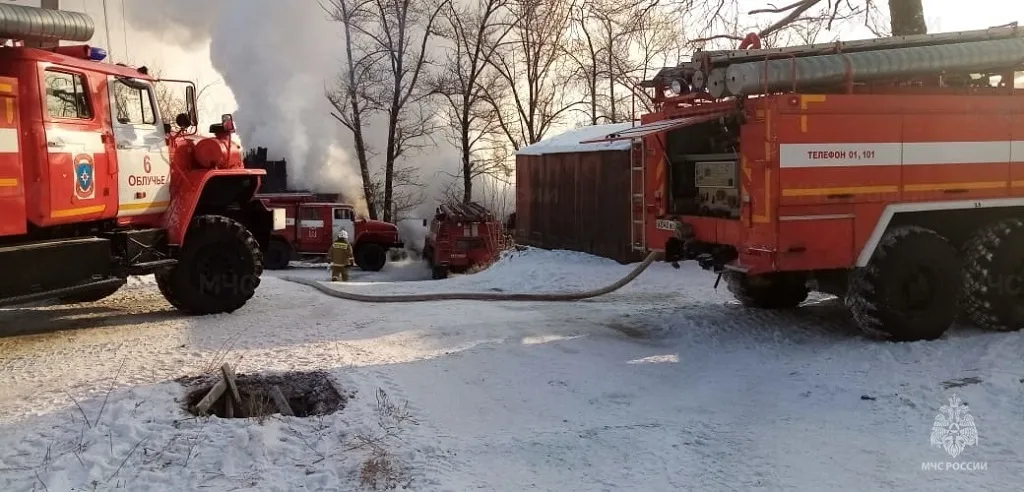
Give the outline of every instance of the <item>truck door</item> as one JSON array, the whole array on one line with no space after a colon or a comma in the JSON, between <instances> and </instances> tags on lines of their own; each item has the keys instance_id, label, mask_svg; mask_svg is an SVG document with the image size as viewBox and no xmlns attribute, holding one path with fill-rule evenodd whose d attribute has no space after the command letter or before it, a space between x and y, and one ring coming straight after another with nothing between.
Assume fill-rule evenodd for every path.
<instances>
[{"instance_id":1,"label":"truck door","mask_svg":"<svg viewBox=\"0 0 1024 492\"><path fill-rule=\"evenodd\" d=\"M119 202L118 217L126 217L162 213L168 208L170 201L170 173L169 152L162 122L159 117L152 88L148 82L135 79L128 80L110 76L108 80L110 107L119 171Z\"/></svg>"},{"instance_id":2,"label":"truck door","mask_svg":"<svg viewBox=\"0 0 1024 492\"><path fill-rule=\"evenodd\" d=\"M329 230L325 228L325 220L324 213L331 213L329 208L314 206L308 207L300 207L298 212L299 216L298 227L300 245L303 252L315 254L321 254L326 253L332 241Z\"/></svg>"},{"instance_id":3,"label":"truck door","mask_svg":"<svg viewBox=\"0 0 1024 492\"><path fill-rule=\"evenodd\" d=\"M342 208L333 208L333 218L332 227L333 237L336 239L342 230L347 231L350 243L354 244L355 240L354 213L352 209L340 207Z\"/></svg>"},{"instance_id":4,"label":"truck door","mask_svg":"<svg viewBox=\"0 0 1024 492\"><path fill-rule=\"evenodd\" d=\"M43 88L46 94L45 119L46 152L48 167L45 171L49 177L49 203L39 204L41 211L41 225L89 220L113 216L113 202L108 205L107 199L113 179L114 165L108 158L104 141L104 129L95 112L98 93L90 82L102 83L102 79L90 79L82 72L60 66L49 66L42 69Z\"/></svg>"}]
</instances>

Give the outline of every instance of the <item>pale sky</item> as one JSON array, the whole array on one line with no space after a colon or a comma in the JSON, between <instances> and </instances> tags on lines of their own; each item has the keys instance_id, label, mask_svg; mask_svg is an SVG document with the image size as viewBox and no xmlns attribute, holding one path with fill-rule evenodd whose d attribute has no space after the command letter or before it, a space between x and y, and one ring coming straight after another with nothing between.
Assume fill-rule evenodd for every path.
<instances>
[{"instance_id":1,"label":"pale sky","mask_svg":"<svg viewBox=\"0 0 1024 492\"><path fill-rule=\"evenodd\" d=\"M221 77L211 66L208 45L197 51L185 51L178 47L173 39L162 39L150 33L140 33L129 28L126 32L121 13L123 1L174 1L170 0L107 0L107 6L110 13L110 42L108 46L102 0L60 0L61 9L88 13L96 24L95 34L89 45L107 48L112 62L162 67L164 77L191 80L201 87L213 83L203 97L200 116L203 127L220 120L220 114L234 112L236 105L230 90L220 81ZM0 0L0 2L39 7L40 0Z\"/></svg>"},{"instance_id":2,"label":"pale sky","mask_svg":"<svg viewBox=\"0 0 1024 492\"><path fill-rule=\"evenodd\" d=\"M125 25L122 21L121 10L123 1L166 1L162 0L107 0L111 27L110 46L107 46L106 32L103 13L103 0L61 0L61 8L89 13L96 21L96 34L91 44L108 48L114 61L161 66L167 77L192 79L201 86L221 79L210 63L208 45L196 51L186 51L178 47L173 39L162 39L158 36L129 29L125 33ZM1017 20L1024 22L1024 0L974 0L968 3L961 0L924 0L925 13L930 33L984 28ZM215 83L210 89L202 105L203 121L219 120L219 114L233 111L236 105L230 90L222 83ZM843 40L870 37L870 33L862 28L849 27L838 33ZM40 0L0 0L0 2L37 6ZM746 5L758 6L766 3L756 0L740 0ZM832 38L828 33L823 33L823 37ZM312 2L316 0L290 0Z\"/></svg>"}]
</instances>

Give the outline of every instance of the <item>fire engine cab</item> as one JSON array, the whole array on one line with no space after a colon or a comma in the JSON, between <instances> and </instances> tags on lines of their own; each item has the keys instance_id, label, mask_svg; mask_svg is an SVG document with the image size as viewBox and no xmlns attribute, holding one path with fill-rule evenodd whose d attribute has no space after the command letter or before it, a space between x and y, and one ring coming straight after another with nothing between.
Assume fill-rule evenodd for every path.
<instances>
[{"instance_id":1,"label":"fire engine cab","mask_svg":"<svg viewBox=\"0 0 1024 492\"><path fill-rule=\"evenodd\" d=\"M399 237L397 225L381 221L358 218L353 207L349 204L318 201L318 197L312 193L274 193L257 195L271 209L284 210L286 217L285 226L274 231L265 262L268 269L284 269L292 259L307 258L321 258L327 255L331 245L344 229L347 233L354 250L356 266L365 271L380 271L386 263L388 249L405 247Z\"/></svg>"},{"instance_id":2,"label":"fire engine cab","mask_svg":"<svg viewBox=\"0 0 1024 492\"><path fill-rule=\"evenodd\" d=\"M154 80L146 70L103 62L105 51L85 45L57 46L45 49L21 46L23 40L85 42L93 36L94 22L85 14L4 4L0 12L0 38L19 41L13 46L0 48L0 274L0 306L51 299L75 302L95 301L110 295L126 284L128 276L154 274L159 289L171 305L189 314L225 313L239 309L253 297L263 270L262 258L275 223L284 219L253 199L266 172L244 168L239 145L233 140L234 120L229 114L210 127L211 136L199 136L194 85L184 81L186 112L175 116L176 129L164 122L153 91L157 84L184 82Z\"/></svg>"}]
</instances>

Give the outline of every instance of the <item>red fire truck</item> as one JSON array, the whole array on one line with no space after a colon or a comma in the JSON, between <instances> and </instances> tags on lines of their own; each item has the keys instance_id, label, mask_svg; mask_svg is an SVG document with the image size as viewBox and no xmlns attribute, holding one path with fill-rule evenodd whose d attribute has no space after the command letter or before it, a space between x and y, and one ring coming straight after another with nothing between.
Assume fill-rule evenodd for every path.
<instances>
[{"instance_id":1,"label":"red fire truck","mask_svg":"<svg viewBox=\"0 0 1024 492\"><path fill-rule=\"evenodd\" d=\"M285 269L291 260L308 257L324 257L342 230L347 231L350 242L353 246L357 266L364 271L380 271L386 263L388 251L393 248L402 248L404 244L399 237L397 225L381 221L357 218L354 208L349 204L320 202L314 193L275 193L257 195L270 209L283 209L286 214L286 226L273 232L269 249L266 255L265 264L268 269Z\"/></svg>"},{"instance_id":2,"label":"red fire truck","mask_svg":"<svg viewBox=\"0 0 1024 492\"><path fill-rule=\"evenodd\" d=\"M185 83L186 112L176 116L177 130L163 123L155 94L156 81L144 69L104 63L105 51L85 45L56 46L60 40L84 42L92 38L95 24L86 14L5 4L0 11L0 37L6 47L0 47L0 273L0 305L13 305L50 298L73 302L94 301L110 295L124 285L129 275L154 274L160 290L172 306L194 315L237 311L253 297L263 271L262 258L277 216L253 198L266 172L244 168L239 146L233 139L234 122L229 114L210 128L211 137L198 136L194 84ZM29 41L53 46L45 49L24 46Z\"/></svg>"},{"instance_id":3,"label":"red fire truck","mask_svg":"<svg viewBox=\"0 0 1024 492\"><path fill-rule=\"evenodd\" d=\"M771 49L746 49L699 53L690 63L664 70L647 85L654 89L659 109L643 117L639 126L594 141L633 139L633 247L664 251L667 262L694 260L725 278L729 288L743 304L761 308L793 308L805 300L812 289L843 297L857 324L867 333L893 340L923 340L940 338L962 313L977 325L998 331L1024 328L1024 92L1013 84L1024 67L1024 32L1014 25L983 30L887 38Z\"/></svg>"},{"instance_id":4,"label":"red fire truck","mask_svg":"<svg viewBox=\"0 0 1024 492\"><path fill-rule=\"evenodd\" d=\"M504 236L501 222L495 219L492 213L479 204L448 203L440 205L437 210L424 241L423 256L431 268L433 279L444 279L451 273L463 273L475 266L487 264L494 261L502 248Z\"/></svg>"}]
</instances>

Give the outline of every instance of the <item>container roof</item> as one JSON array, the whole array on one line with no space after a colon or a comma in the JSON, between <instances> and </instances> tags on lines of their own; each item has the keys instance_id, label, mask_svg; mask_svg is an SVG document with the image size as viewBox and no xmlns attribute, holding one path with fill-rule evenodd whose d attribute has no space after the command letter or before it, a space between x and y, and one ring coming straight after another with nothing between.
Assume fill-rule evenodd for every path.
<instances>
[{"instance_id":1,"label":"container roof","mask_svg":"<svg viewBox=\"0 0 1024 492\"><path fill-rule=\"evenodd\" d=\"M618 123L604 125L588 126L569 130L561 134L524 147L518 150L517 155L543 155L547 154L629 150L632 144L630 140L624 140L594 143L580 143L585 141L599 139L608 135L620 132L639 124L637 123Z\"/></svg>"}]
</instances>

